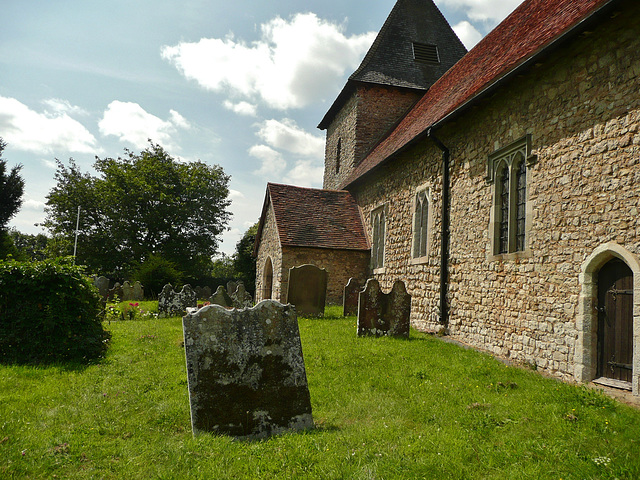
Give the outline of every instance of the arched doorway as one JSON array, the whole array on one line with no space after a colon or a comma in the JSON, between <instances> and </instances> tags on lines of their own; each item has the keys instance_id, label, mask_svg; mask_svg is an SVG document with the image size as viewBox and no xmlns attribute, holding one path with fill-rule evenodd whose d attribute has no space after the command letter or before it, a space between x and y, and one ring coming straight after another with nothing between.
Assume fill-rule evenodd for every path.
<instances>
[{"instance_id":1,"label":"arched doorway","mask_svg":"<svg viewBox=\"0 0 640 480\"><path fill-rule=\"evenodd\" d=\"M578 314L576 321L577 339L574 353L575 377L577 381L586 382L594 381L632 390L635 396L639 394L640 356L634 362L633 351L638 351L640 335L633 335L634 330L640 333L640 294L640 263L636 255L613 241L600 246L583 262L580 275L581 291Z\"/></svg>"},{"instance_id":2,"label":"arched doorway","mask_svg":"<svg viewBox=\"0 0 640 480\"><path fill-rule=\"evenodd\" d=\"M270 257L268 257L265 263L263 270L263 280L262 299L264 300L272 298L273 276L273 267L272 262Z\"/></svg>"},{"instance_id":3,"label":"arched doorway","mask_svg":"<svg viewBox=\"0 0 640 480\"><path fill-rule=\"evenodd\" d=\"M630 383L632 382L633 359L633 272L622 260L615 258L606 263L600 270L598 274L598 324L597 328L598 338L598 353L597 376Z\"/></svg>"}]
</instances>

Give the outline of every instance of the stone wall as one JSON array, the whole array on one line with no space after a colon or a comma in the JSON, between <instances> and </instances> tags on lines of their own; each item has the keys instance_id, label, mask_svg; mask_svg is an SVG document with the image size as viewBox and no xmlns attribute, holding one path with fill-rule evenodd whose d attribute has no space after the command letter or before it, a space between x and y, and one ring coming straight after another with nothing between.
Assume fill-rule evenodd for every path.
<instances>
[{"instance_id":1,"label":"stone wall","mask_svg":"<svg viewBox=\"0 0 640 480\"><path fill-rule=\"evenodd\" d=\"M366 155L369 151L413 104L419 99L422 94L415 91L381 86L373 86L369 85L359 87L349 100L345 104L327 130L325 150L325 167L323 189L338 189L348 177L354 168ZM336 159L339 140L341 145L340 152L340 168L336 172Z\"/></svg>"},{"instance_id":2,"label":"stone wall","mask_svg":"<svg viewBox=\"0 0 640 480\"><path fill-rule=\"evenodd\" d=\"M284 247L282 255L282 270L288 272L289 268L306 264L311 264L327 271L328 277L326 303L331 304L342 304L344 288L350 278L355 277L362 285L366 280L368 271L369 251L358 251L295 247ZM288 279L285 275L281 289L281 302L286 303L286 294L288 286Z\"/></svg>"},{"instance_id":3,"label":"stone wall","mask_svg":"<svg viewBox=\"0 0 640 480\"><path fill-rule=\"evenodd\" d=\"M613 242L633 257L640 255L640 95L640 41L635 27L640 21L639 9L631 7L628 12L608 19L588 34L580 35L499 88L498 92L436 133L451 152L450 334L497 355L528 363L564 379L573 379L577 360L590 352L576 352L583 262L600 246ZM387 290L396 279L404 280L413 299L411 318L416 327L429 330L437 328L440 236L441 154L427 138L386 166L379 168L354 192L370 233L370 211L384 203L387 207L387 232L384 269L374 275ZM530 225L525 252L496 258L491 249L490 226L494 187L485 180L488 154L517 140L530 133L537 162L527 172L527 202ZM425 183L432 189L431 248L425 264L414 265L410 263L412 202L416 189Z\"/></svg>"},{"instance_id":4,"label":"stone wall","mask_svg":"<svg viewBox=\"0 0 640 480\"><path fill-rule=\"evenodd\" d=\"M272 204L269 204L266 215L266 219L263 226L261 238L256 260L256 287L255 298L257 303L268 298L280 300L281 294L281 283L283 278L287 278L288 270L283 277L281 248ZM265 267L268 258L271 261L273 270L272 289L270 297L265 294Z\"/></svg>"}]
</instances>

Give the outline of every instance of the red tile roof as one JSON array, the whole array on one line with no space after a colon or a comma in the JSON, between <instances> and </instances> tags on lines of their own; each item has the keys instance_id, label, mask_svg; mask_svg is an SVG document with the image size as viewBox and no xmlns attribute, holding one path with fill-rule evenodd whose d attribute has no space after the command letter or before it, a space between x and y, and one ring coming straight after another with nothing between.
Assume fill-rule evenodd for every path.
<instances>
[{"instance_id":1,"label":"red tile roof","mask_svg":"<svg viewBox=\"0 0 640 480\"><path fill-rule=\"evenodd\" d=\"M407 146L427 130L475 98L485 90L548 47L554 42L612 0L526 0L510 15L436 82L389 136L376 146L358 166L347 181L346 185L352 183Z\"/></svg>"},{"instance_id":2,"label":"red tile roof","mask_svg":"<svg viewBox=\"0 0 640 480\"><path fill-rule=\"evenodd\" d=\"M257 237L259 242L269 203L273 206L281 246L306 247L355 250L370 250L359 209L354 199L348 191L341 191L306 188L280 184L268 183L266 197Z\"/></svg>"}]
</instances>

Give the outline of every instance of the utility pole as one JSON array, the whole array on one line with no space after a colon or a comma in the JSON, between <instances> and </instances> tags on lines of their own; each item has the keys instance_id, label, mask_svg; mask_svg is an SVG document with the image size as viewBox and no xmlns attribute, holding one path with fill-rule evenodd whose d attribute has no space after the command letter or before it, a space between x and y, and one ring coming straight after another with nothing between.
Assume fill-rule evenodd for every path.
<instances>
[{"instance_id":1,"label":"utility pole","mask_svg":"<svg viewBox=\"0 0 640 480\"><path fill-rule=\"evenodd\" d=\"M75 266L76 258L77 244L78 238L79 226L80 212L81 208L82 207L78 206L77 220L75 234L75 238L73 255L74 259L74 264Z\"/></svg>"}]
</instances>

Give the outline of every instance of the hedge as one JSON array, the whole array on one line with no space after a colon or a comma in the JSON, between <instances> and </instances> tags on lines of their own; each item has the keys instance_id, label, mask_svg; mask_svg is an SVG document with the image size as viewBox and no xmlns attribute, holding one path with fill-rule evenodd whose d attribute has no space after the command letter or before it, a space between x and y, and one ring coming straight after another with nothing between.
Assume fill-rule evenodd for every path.
<instances>
[{"instance_id":1,"label":"hedge","mask_svg":"<svg viewBox=\"0 0 640 480\"><path fill-rule=\"evenodd\" d=\"M21 263L14 261L0 262L0 363L22 363L85 362L102 356L107 349L109 334L102 326L103 308L97 290L83 274L82 268L71 265L62 260Z\"/></svg>"}]
</instances>

